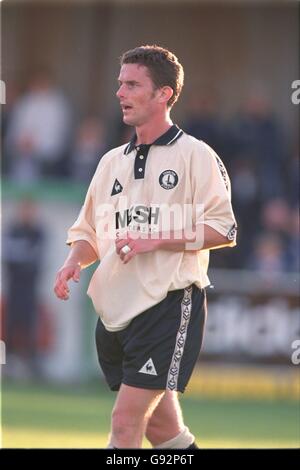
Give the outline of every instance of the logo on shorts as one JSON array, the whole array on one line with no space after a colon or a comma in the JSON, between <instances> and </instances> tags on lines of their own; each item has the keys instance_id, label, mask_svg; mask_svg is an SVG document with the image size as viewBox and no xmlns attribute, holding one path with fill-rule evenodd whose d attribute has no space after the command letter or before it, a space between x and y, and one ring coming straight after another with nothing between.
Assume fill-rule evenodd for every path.
<instances>
[{"instance_id":1,"label":"logo on shorts","mask_svg":"<svg viewBox=\"0 0 300 470\"><path fill-rule=\"evenodd\" d=\"M177 185L178 181L178 176L176 172L172 170L166 170L161 173L159 179L160 186L167 190L172 189Z\"/></svg>"},{"instance_id":2,"label":"logo on shorts","mask_svg":"<svg viewBox=\"0 0 300 470\"><path fill-rule=\"evenodd\" d=\"M157 373L155 367L151 358L150 358L139 371L139 373L142 373L150 375L156 375L157 377Z\"/></svg>"}]
</instances>

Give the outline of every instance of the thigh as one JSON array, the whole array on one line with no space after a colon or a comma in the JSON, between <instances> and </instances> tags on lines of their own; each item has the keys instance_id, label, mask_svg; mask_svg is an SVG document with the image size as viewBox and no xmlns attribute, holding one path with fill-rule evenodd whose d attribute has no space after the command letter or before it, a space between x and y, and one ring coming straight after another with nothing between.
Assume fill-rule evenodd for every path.
<instances>
[{"instance_id":1,"label":"thigh","mask_svg":"<svg viewBox=\"0 0 300 470\"><path fill-rule=\"evenodd\" d=\"M177 392L174 391L166 390L162 398L153 412L150 418L147 426L146 435L152 445L157 445L163 442L171 439L178 435L185 427Z\"/></svg>"},{"instance_id":2,"label":"thigh","mask_svg":"<svg viewBox=\"0 0 300 470\"><path fill-rule=\"evenodd\" d=\"M164 390L150 390L129 386L122 384L118 393L114 407L113 414L126 415L127 420L138 421L149 418L163 396L165 392Z\"/></svg>"},{"instance_id":3,"label":"thigh","mask_svg":"<svg viewBox=\"0 0 300 470\"><path fill-rule=\"evenodd\" d=\"M151 423L156 426L163 428L167 427L171 429L182 429L184 426L182 412L179 402L178 397L178 392L174 391L166 390L162 398L155 409L151 417Z\"/></svg>"}]
</instances>

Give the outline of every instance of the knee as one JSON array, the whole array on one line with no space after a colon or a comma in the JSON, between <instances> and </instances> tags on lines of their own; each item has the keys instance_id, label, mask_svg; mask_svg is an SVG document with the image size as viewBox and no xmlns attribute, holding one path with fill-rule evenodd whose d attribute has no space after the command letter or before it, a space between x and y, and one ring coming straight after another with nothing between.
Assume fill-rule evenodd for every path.
<instances>
[{"instance_id":1,"label":"knee","mask_svg":"<svg viewBox=\"0 0 300 470\"><path fill-rule=\"evenodd\" d=\"M117 440L129 438L136 433L136 431L139 426L138 419L137 419L125 410L121 410L115 409L117 410L113 410L112 417L112 432L114 436Z\"/></svg>"}]
</instances>

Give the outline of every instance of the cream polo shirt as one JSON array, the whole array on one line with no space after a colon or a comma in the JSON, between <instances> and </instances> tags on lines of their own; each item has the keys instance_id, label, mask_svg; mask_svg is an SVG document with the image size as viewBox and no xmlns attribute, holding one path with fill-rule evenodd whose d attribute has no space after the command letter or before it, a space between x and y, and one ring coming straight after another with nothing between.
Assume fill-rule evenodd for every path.
<instances>
[{"instance_id":1,"label":"cream polo shirt","mask_svg":"<svg viewBox=\"0 0 300 470\"><path fill-rule=\"evenodd\" d=\"M124 265L115 251L116 232L146 233L151 231L154 237L158 231L176 230L193 224L200 229L206 224L212 227L231 241L230 246L234 246L236 238L236 223L231 205L230 182L225 168L221 160L209 146L187 134L174 125L152 144L135 146L136 136L130 143L111 150L102 157L88 190L84 204L74 225L69 229L67 243L71 244L79 240L87 240L98 255L100 262L89 284L88 293L107 330L116 331L125 328L134 317L163 300L169 291L184 288L193 283L202 288L209 284L207 273L209 261L209 250L205 250L174 252L161 249L153 252L136 255L128 264Z\"/></svg>"}]
</instances>

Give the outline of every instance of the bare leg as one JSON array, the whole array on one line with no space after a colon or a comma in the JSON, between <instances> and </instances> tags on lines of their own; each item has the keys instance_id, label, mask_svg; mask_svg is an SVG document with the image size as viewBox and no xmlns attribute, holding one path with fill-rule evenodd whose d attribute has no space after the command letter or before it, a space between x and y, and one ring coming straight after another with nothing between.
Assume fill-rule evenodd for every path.
<instances>
[{"instance_id":1,"label":"bare leg","mask_svg":"<svg viewBox=\"0 0 300 470\"><path fill-rule=\"evenodd\" d=\"M154 411L148 423L146 434L147 438L154 446L171 439L180 433L185 428L181 410L176 391L172 391L166 390L163 397Z\"/></svg>"},{"instance_id":2,"label":"bare leg","mask_svg":"<svg viewBox=\"0 0 300 470\"><path fill-rule=\"evenodd\" d=\"M142 443L143 436L144 436L148 421L153 411L160 401L164 394L164 390L150 390L133 387L122 384L118 394L112 414L111 436L110 445L116 448L140 448Z\"/></svg>"},{"instance_id":3,"label":"bare leg","mask_svg":"<svg viewBox=\"0 0 300 470\"><path fill-rule=\"evenodd\" d=\"M184 423L181 409L176 391L169 391L167 390L154 411L148 422L146 430L146 437L154 447L169 448L186 448L193 443L195 438L189 431Z\"/></svg>"}]
</instances>

